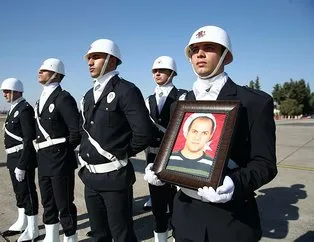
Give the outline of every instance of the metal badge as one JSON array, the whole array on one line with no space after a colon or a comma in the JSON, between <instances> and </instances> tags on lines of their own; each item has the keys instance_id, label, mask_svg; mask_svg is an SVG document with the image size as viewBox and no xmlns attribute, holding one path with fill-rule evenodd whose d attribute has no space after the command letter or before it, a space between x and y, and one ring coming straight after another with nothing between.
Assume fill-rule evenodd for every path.
<instances>
[{"instance_id":1,"label":"metal badge","mask_svg":"<svg viewBox=\"0 0 314 242\"><path fill-rule=\"evenodd\" d=\"M49 112L52 113L55 107L55 105L53 103L49 105Z\"/></svg>"},{"instance_id":2,"label":"metal badge","mask_svg":"<svg viewBox=\"0 0 314 242\"><path fill-rule=\"evenodd\" d=\"M115 93L114 92L110 92L107 96L107 103L111 103L115 97Z\"/></svg>"},{"instance_id":3,"label":"metal badge","mask_svg":"<svg viewBox=\"0 0 314 242\"><path fill-rule=\"evenodd\" d=\"M20 111L15 111L14 116L14 118L18 116L19 112Z\"/></svg>"}]
</instances>

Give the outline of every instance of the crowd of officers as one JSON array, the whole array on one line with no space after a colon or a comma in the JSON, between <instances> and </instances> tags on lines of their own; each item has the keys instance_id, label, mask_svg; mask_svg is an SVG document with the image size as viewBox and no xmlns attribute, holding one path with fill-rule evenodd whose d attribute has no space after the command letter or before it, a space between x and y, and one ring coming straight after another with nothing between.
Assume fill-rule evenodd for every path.
<instances>
[{"instance_id":1,"label":"crowd of officers","mask_svg":"<svg viewBox=\"0 0 314 242\"><path fill-rule=\"evenodd\" d=\"M173 230L173 236L176 241L220 241L233 241L250 242L257 241L262 237L259 215L254 196L254 191L274 178L277 173L275 147L275 126L273 118L273 99L263 91L256 91L235 84L224 70L224 66L232 62L233 58L231 44L228 34L222 29L216 26L204 26L193 33L185 49L185 53L192 66L196 79L190 91L178 89L173 85L173 78L178 75L175 60L168 56L160 56L153 62L152 73L156 86L154 93L145 100L139 88L132 83L121 78L117 69L122 62L120 51L116 43L108 39L99 39L93 42L84 57L88 65L90 75L93 79L93 87L88 90L78 105L70 93L62 89L60 84L66 74L63 61L53 58L46 59L39 68L38 79L43 88L39 99L34 108L23 98L23 83L15 78L8 78L2 82L1 89L7 102L11 104L4 126L5 136L4 142L7 155L7 164L16 198L18 217L15 223L2 233L5 237L20 234L17 241L34 241L38 236L38 198L35 182L35 170L38 166L38 181L43 209L43 222L45 226L44 242L60 242L59 231L60 224L64 232L63 241L77 242L77 209L74 203L75 169L81 164L78 174L84 185L84 194L91 230L89 234L90 241L119 242L132 242L137 240L133 225L133 185L135 181L135 171L129 159L145 149L147 161L144 178L148 182L154 220L153 230L155 242L167 242L169 228ZM216 190L211 187L204 187L194 190L165 183L151 170L176 103L181 100L240 100L240 105L234 143L223 182ZM78 155L73 151L78 147Z\"/></svg>"}]
</instances>

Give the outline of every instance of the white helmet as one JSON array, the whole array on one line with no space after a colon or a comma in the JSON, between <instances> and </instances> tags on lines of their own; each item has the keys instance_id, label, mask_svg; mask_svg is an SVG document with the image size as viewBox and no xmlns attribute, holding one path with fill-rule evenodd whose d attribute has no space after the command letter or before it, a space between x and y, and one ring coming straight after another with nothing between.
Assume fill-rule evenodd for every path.
<instances>
[{"instance_id":1,"label":"white helmet","mask_svg":"<svg viewBox=\"0 0 314 242\"><path fill-rule=\"evenodd\" d=\"M189 42L187 46L185 48L185 54L188 59L192 58L191 57L191 51L190 47L192 44L204 42L210 42L219 44L225 47L228 51L226 58L227 62L224 64L228 64L232 62L233 58L231 42L229 37L226 31L216 26L204 26L195 31L191 37Z\"/></svg>"},{"instance_id":2,"label":"white helmet","mask_svg":"<svg viewBox=\"0 0 314 242\"><path fill-rule=\"evenodd\" d=\"M117 45L112 41L108 39L98 39L91 44L88 51L84 56L85 60L89 60L88 59L89 54L94 53L106 53L115 57L119 60L118 63L118 65L122 63L120 51Z\"/></svg>"},{"instance_id":3,"label":"white helmet","mask_svg":"<svg viewBox=\"0 0 314 242\"><path fill-rule=\"evenodd\" d=\"M14 91L21 92L25 91L23 89L23 85L21 81L15 78L8 78L6 79L2 82L1 87L0 89L3 90L9 90Z\"/></svg>"},{"instance_id":4,"label":"white helmet","mask_svg":"<svg viewBox=\"0 0 314 242\"><path fill-rule=\"evenodd\" d=\"M54 58L49 58L44 61L40 67L39 70L47 70L64 75L65 75L65 70L63 62L61 60Z\"/></svg>"},{"instance_id":5,"label":"white helmet","mask_svg":"<svg viewBox=\"0 0 314 242\"><path fill-rule=\"evenodd\" d=\"M152 70L157 69L169 69L173 71L174 71L174 76L178 75L177 74L177 69L176 64L173 58L172 58L168 56L159 56L154 62L152 68Z\"/></svg>"}]
</instances>

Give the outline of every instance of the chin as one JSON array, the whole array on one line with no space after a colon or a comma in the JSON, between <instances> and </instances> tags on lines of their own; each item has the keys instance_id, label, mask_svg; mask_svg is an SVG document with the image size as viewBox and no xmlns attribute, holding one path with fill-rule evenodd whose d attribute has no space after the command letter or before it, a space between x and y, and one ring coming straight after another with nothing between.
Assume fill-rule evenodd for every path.
<instances>
[{"instance_id":1,"label":"chin","mask_svg":"<svg viewBox=\"0 0 314 242\"><path fill-rule=\"evenodd\" d=\"M98 78L100 76L98 75L91 75L92 78Z\"/></svg>"}]
</instances>

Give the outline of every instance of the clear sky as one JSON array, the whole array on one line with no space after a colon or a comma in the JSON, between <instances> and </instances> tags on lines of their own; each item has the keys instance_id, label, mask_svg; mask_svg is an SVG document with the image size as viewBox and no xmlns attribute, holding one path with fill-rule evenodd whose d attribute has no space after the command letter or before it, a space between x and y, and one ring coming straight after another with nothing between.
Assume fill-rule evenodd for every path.
<instances>
[{"instance_id":1,"label":"clear sky","mask_svg":"<svg viewBox=\"0 0 314 242\"><path fill-rule=\"evenodd\" d=\"M234 61L225 68L229 76L240 85L246 85L259 75L262 90L270 94L275 83L283 83L291 78L295 80L304 79L314 92L314 0L308 0L205 0L195 1L180 0L157 1L141 0L115 0L111 1L99 0L57 0L51 1L25 0L0 1L0 82L9 77L17 77L24 83L26 99L33 105L40 95L42 88L37 81L37 71L43 60L52 57L61 59L65 64L66 76L62 83L63 88L67 90L79 101L84 94L92 85L92 80L89 75L87 64L82 58L93 41L100 38L108 38L116 42L120 48L123 62L119 67L120 76L136 84L145 98L154 91L155 85L151 73L151 67L155 58L162 55L172 56L177 62L178 76L174 78L174 84L180 88L191 89L195 76L189 63L184 55L184 48L195 30L206 25L216 25L222 27L229 33L233 48ZM4 98L0 98L0 110L5 106Z\"/></svg>"}]
</instances>

